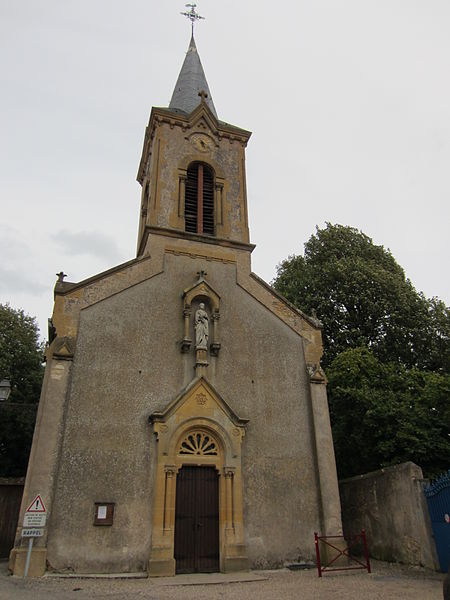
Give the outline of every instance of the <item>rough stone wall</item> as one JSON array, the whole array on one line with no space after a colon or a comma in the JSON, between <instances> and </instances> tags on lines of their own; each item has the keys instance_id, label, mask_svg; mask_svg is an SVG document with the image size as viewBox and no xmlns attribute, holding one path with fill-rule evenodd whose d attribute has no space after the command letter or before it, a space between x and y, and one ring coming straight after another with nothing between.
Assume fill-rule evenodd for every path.
<instances>
[{"instance_id":1,"label":"rough stone wall","mask_svg":"<svg viewBox=\"0 0 450 600\"><path fill-rule=\"evenodd\" d=\"M428 511L422 485L423 477L422 470L412 462L402 464L340 481L340 491L344 534L358 533L363 527L366 531L370 556L376 559L422 566L434 569L438 568L437 558Z\"/></svg>"},{"instance_id":2,"label":"rough stone wall","mask_svg":"<svg viewBox=\"0 0 450 600\"><path fill-rule=\"evenodd\" d=\"M216 237L249 243L249 236L245 198L243 163L245 159L245 148L240 142L224 139L218 140L216 135L207 127L199 127L197 123L187 132L178 126L174 127L162 122L158 127L152 146L152 156L149 177L152 185L147 224L154 226L184 231L184 217L180 213L180 195L180 186L179 179L180 169L186 169L192 161L205 162L213 168L216 177L223 182L223 204L220 211L221 215L216 224ZM208 153L200 152L193 141L196 134L204 135L211 143Z\"/></svg>"},{"instance_id":3,"label":"rough stone wall","mask_svg":"<svg viewBox=\"0 0 450 600\"><path fill-rule=\"evenodd\" d=\"M48 562L54 569L84 572L132 572L146 569L151 539L154 469L156 465L155 439L147 418L153 412L163 410L194 377L194 348L187 354L181 354L179 343L184 334L182 292L196 282L198 270L207 270L207 281L221 297L219 329L221 349L218 357L210 357L207 378L240 417L251 419L243 442L244 518L248 556L253 566L274 566L300 557L313 558L313 530L320 529L320 499L315 459L308 375L300 336L237 284L236 264L166 254L162 273L86 308L81 312L65 421L65 430L52 514L49 525ZM94 502L116 502L114 527L93 526Z\"/></svg>"}]
</instances>

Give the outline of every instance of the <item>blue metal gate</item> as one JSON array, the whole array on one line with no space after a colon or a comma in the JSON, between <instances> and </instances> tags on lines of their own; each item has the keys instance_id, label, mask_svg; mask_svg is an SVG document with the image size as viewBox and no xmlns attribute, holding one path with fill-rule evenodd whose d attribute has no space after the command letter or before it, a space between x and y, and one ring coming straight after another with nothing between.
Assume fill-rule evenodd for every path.
<instances>
[{"instance_id":1,"label":"blue metal gate","mask_svg":"<svg viewBox=\"0 0 450 600\"><path fill-rule=\"evenodd\" d=\"M431 519L432 525L440 566L442 572L447 572L449 568L450 558L450 470L430 485L425 486L424 491L427 501Z\"/></svg>"}]
</instances>

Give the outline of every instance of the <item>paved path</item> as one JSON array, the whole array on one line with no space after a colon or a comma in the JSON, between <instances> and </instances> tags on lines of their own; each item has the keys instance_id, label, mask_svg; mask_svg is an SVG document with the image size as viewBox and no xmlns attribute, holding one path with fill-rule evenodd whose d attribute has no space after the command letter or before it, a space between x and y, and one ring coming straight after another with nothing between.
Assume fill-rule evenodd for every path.
<instances>
[{"instance_id":1,"label":"paved path","mask_svg":"<svg viewBox=\"0 0 450 600\"><path fill-rule=\"evenodd\" d=\"M271 571L258 571L231 577L219 575L179 576L175 578L136 579L72 578L49 577L26 580L8 575L6 563L0 563L0 600L167 600L302 600L442 600L442 583L444 575L417 568L399 566L374 561L372 575L362 571L331 573L319 579L315 570L291 572L287 570Z\"/></svg>"}]
</instances>

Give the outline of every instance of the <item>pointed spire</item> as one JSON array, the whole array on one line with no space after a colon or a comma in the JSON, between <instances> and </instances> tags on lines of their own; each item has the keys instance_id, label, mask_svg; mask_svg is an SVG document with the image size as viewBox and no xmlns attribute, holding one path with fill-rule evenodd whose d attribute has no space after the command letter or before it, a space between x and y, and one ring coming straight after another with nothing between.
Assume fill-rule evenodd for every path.
<instances>
[{"instance_id":1,"label":"pointed spire","mask_svg":"<svg viewBox=\"0 0 450 600\"><path fill-rule=\"evenodd\" d=\"M201 102L203 98L210 109L217 119L217 114L211 96L206 78L197 50L193 36L192 35L187 53L176 83L175 88L168 108L181 110L187 113L191 113ZM206 92L206 95L200 96L200 92Z\"/></svg>"}]
</instances>

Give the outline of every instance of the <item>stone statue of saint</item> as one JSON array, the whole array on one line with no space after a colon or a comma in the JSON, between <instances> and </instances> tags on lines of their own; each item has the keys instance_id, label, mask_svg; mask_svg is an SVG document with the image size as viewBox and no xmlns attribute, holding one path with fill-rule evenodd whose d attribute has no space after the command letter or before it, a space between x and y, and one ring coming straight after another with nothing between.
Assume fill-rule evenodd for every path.
<instances>
[{"instance_id":1,"label":"stone statue of saint","mask_svg":"<svg viewBox=\"0 0 450 600\"><path fill-rule=\"evenodd\" d=\"M196 349L207 349L209 332L209 320L207 312L205 311L205 307L204 303L200 303L198 309L195 314L195 322L196 344Z\"/></svg>"}]
</instances>

